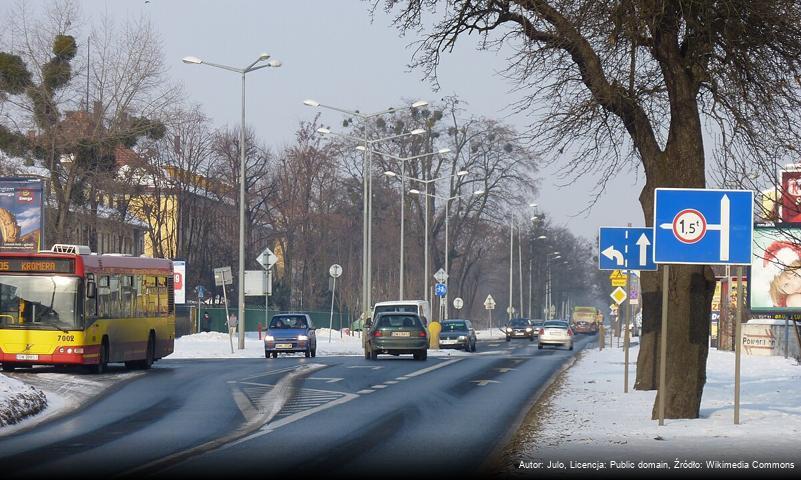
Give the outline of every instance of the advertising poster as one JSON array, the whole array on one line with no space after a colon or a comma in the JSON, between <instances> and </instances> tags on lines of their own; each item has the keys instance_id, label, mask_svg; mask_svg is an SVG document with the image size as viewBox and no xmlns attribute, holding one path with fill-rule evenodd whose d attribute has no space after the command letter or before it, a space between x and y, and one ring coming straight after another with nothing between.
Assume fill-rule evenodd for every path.
<instances>
[{"instance_id":1,"label":"advertising poster","mask_svg":"<svg viewBox=\"0 0 801 480\"><path fill-rule=\"evenodd\" d=\"M781 314L801 312L801 228L756 227L754 233L754 245L750 279L749 283L750 287L749 305L753 314Z\"/></svg>"},{"instance_id":2,"label":"advertising poster","mask_svg":"<svg viewBox=\"0 0 801 480\"><path fill-rule=\"evenodd\" d=\"M787 170L781 172L781 222L801 222L801 170Z\"/></svg>"},{"instance_id":3,"label":"advertising poster","mask_svg":"<svg viewBox=\"0 0 801 480\"><path fill-rule=\"evenodd\" d=\"M44 181L37 179L0 177L0 252L35 252L43 248L44 236L44 229L43 193Z\"/></svg>"},{"instance_id":4,"label":"advertising poster","mask_svg":"<svg viewBox=\"0 0 801 480\"><path fill-rule=\"evenodd\" d=\"M174 289L174 304L185 304L185 296L186 288L185 290L186 267L185 261L173 261Z\"/></svg>"}]
</instances>

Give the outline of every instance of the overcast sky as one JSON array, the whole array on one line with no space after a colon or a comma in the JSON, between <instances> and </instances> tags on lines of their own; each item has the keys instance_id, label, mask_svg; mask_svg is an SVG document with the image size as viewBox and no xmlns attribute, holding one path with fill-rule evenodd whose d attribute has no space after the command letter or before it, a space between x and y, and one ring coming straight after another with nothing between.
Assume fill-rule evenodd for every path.
<instances>
[{"instance_id":1,"label":"overcast sky","mask_svg":"<svg viewBox=\"0 0 801 480\"><path fill-rule=\"evenodd\" d=\"M120 19L127 15L148 15L162 37L164 53L172 68L171 75L184 84L188 100L200 104L217 125L238 125L240 116L240 80L237 74L206 66L182 64L181 58L192 55L211 62L243 67L265 52L282 61L282 68L261 70L247 75L247 121L268 144L277 147L291 142L299 121L313 118L315 111L301 103L308 98L344 108L374 111L398 105L402 99L422 99L434 102L447 95L457 95L467 103L470 114L499 118L522 129L530 120L520 116L511 116L508 107L517 97L509 92L512 85L497 74L505 69L505 58L511 51L477 52L472 41L464 41L456 52L444 56L439 72L440 90L435 92L418 71L409 71L412 37L402 38L390 24L390 17L380 11L371 24L368 2L357 0L227 1L205 0L140 0L118 1L85 0L79 3L85 16L97 19L107 9L112 17ZM579 213L591 202L595 178L586 178L571 186L559 187L564 181L555 177L559 164L542 170L539 196L534 200L555 224L565 226L575 233L593 241L600 225L643 225L643 218L638 200L643 181L631 172L624 172L610 183L606 192L587 215ZM324 122L337 125L342 117L333 112L324 112Z\"/></svg>"}]
</instances>

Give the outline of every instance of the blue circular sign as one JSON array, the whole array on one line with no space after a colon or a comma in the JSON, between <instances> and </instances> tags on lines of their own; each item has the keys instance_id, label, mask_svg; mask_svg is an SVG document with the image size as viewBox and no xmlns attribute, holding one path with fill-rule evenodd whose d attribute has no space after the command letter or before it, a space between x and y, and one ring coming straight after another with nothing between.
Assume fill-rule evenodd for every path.
<instances>
[{"instance_id":1,"label":"blue circular sign","mask_svg":"<svg viewBox=\"0 0 801 480\"><path fill-rule=\"evenodd\" d=\"M437 283L435 286L435 294L439 297L443 297L446 295L447 291L447 285L443 283Z\"/></svg>"}]
</instances>

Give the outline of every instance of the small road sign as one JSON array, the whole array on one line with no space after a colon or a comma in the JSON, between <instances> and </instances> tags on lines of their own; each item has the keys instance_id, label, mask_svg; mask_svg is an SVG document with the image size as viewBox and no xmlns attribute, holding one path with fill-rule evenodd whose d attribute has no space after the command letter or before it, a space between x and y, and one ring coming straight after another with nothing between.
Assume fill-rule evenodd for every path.
<instances>
[{"instance_id":1,"label":"small road sign","mask_svg":"<svg viewBox=\"0 0 801 480\"><path fill-rule=\"evenodd\" d=\"M214 280L216 286L230 285L233 283L231 267L227 265L227 267L214 268Z\"/></svg>"},{"instance_id":2,"label":"small road sign","mask_svg":"<svg viewBox=\"0 0 801 480\"><path fill-rule=\"evenodd\" d=\"M496 305L496 303L494 299L491 295L491 294L486 297L484 304L486 310L491 310L495 309Z\"/></svg>"},{"instance_id":3,"label":"small road sign","mask_svg":"<svg viewBox=\"0 0 801 480\"><path fill-rule=\"evenodd\" d=\"M268 270L278 261L278 257L267 247L256 259L259 264L266 270Z\"/></svg>"},{"instance_id":4,"label":"small road sign","mask_svg":"<svg viewBox=\"0 0 801 480\"><path fill-rule=\"evenodd\" d=\"M506 309L507 314L514 315L515 311L514 307L510 306Z\"/></svg>"},{"instance_id":5,"label":"small road sign","mask_svg":"<svg viewBox=\"0 0 801 480\"><path fill-rule=\"evenodd\" d=\"M455 309L460 310L462 307L463 309L464 302L463 304L463 299L459 297L458 297L454 299L453 304Z\"/></svg>"},{"instance_id":6,"label":"small road sign","mask_svg":"<svg viewBox=\"0 0 801 480\"><path fill-rule=\"evenodd\" d=\"M434 275L435 280L439 283L443 283L448 279L448 275L445 271L444 269L440 268Z\"/></svg>"},{"instance_id":7,"label":"small road sign","mask_svg":"<svg viewBox=\"0 0 801 480\"><path fill-rule=\"evenodd\" d=\"M435 294L439 297L443 297L446 295L447 291L447 285L443 283L437 283L435 286Z\"/></svg>"},{"instance_id":8,"label":"small road sign","mask_svg":"<svg viewBox=\"0 0 801 480\"><path fill-rule=\"evenodd\" d=\"M654 263L681 264L702 264L747 265L751 262L753 234L753 192L741 190L723 190L658 188L655 192L654 219Z\"/></svg>"},{"instance_id":9,"label":"small road sign","mask_svg":"<svg viewBox=\"0 0 801 480\"><path fill-rule=\"evenodd\" d=\"M611 298L615 301L617 305L619 305L624 302L627 297L626 290L621 287L617 287L610 295Z\"/></svg>"},{"instance_id":10,"label":"small road sign","mask_svg":"<svg viewBox=\"0 0 801 480\"><path fill-rule=\"evenodd\" d=\"M619 270L615 270L608 276L611 282L611 286L616 287L621 287L626 285L627 275L623 273Z\"/></svg>"},{"instance_id":11,"label":"small road sign","mask_svg":"<svg viewBox=\"0 0 801 480\"><path fill-rule=\"evenodd\" d=\"M653 229L645 227L600 227L599 232L599 270L615 270L619 269L630 270L657 270L656 264L652 260Z\"/></svg>"},{"instance_id":12,"label":"small road sign","mask_svg":"<svg viewBox=\"0 0 801 480\"><path fill-rule=\"evenodd\" d=\"M330 266L329 271L329 275L334 278L337 278L341 276L342 272L342 268L339 264L334 264Z\"/></svg>"}]
</instances>

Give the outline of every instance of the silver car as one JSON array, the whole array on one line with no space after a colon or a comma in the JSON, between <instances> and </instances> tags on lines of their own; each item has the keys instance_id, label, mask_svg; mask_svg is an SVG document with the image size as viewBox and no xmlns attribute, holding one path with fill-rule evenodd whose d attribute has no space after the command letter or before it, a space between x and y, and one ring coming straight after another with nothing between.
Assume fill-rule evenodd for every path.
<instances>
[{"instance_id":1,"label":"silver car","mask_svg":"<svg viewBox=\"0 0 801 480\"><path fill-rule=\"evenodd\" d=\"M568 348L569 350L573 350L573 339L574 333L567 321L557 320L551 320L545 322L539 330L538 349L543 349L544 345L563 346Z\"/></svg>"}]
</instances>

